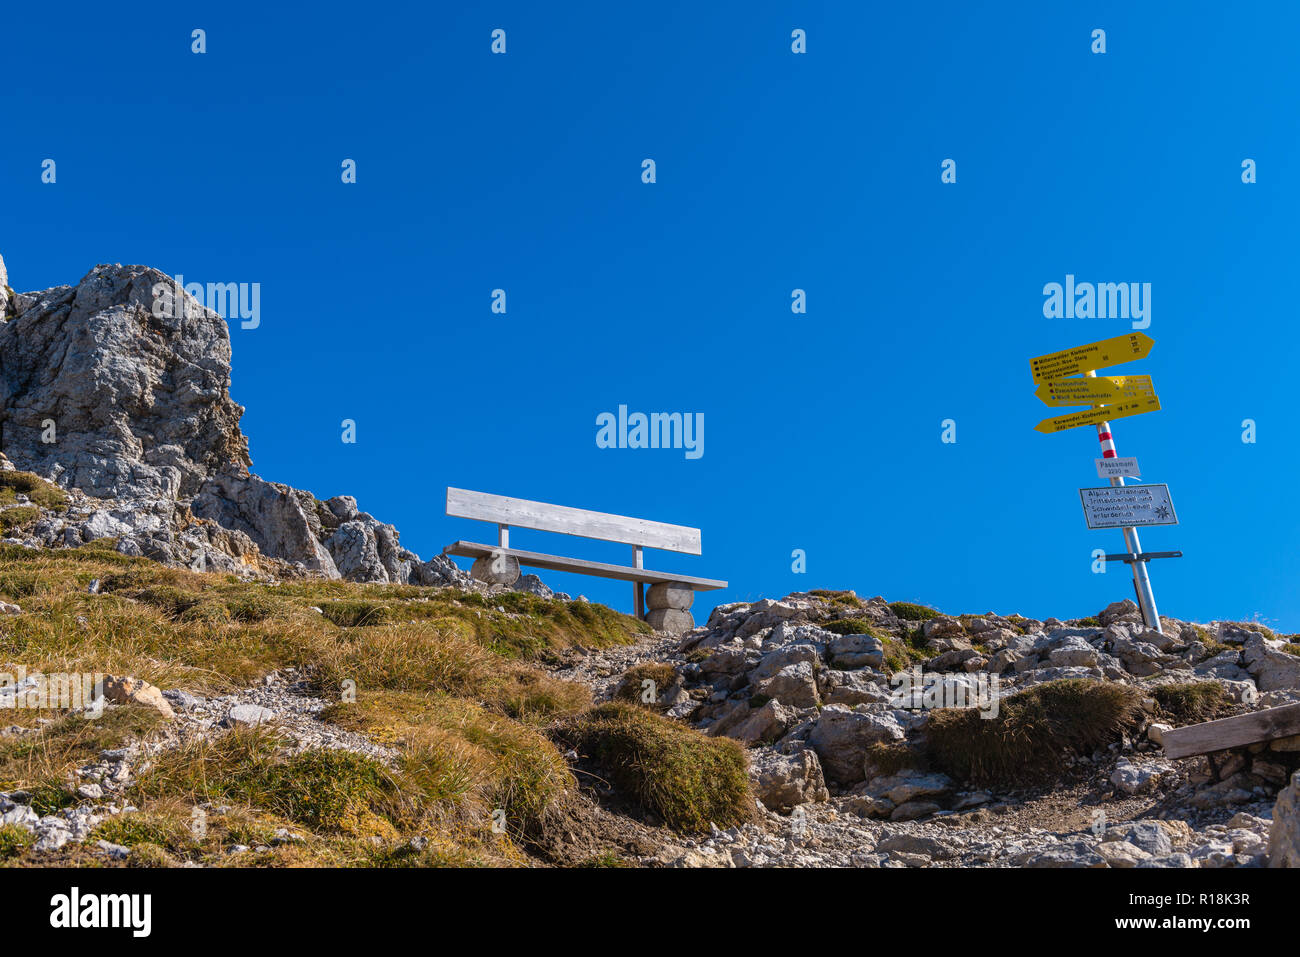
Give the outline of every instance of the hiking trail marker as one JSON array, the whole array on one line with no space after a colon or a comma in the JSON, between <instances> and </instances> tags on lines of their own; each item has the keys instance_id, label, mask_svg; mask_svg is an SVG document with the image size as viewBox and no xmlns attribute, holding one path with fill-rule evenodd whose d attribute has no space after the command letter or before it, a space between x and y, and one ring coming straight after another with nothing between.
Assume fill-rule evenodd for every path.
<instances>
[{"instance_id":1,"label":"hiking trail marker","mask_svg":"<svg viewBox=\"0 0 1300 957\"><path fill-rule=\"evenodd\" d=\"M1155 343L1151 338L1138 332L1030 359L1033 382L1038 384L1091 372L1097 369L1145 358Z\"/></svg>"},{"instance_id":2,"label":"hiking trail marker","mask_svg":"<svg viewBox=\"0 0 1300 957\"><path fill-rule=\"evenodd\" d=\"M1035 430L1047 434L1087 425L1095 425L1103 457L1095 461L1099 477L1110 479L1109 487L1079 489L1088 528L1122 528L1127 549L1123 555L1105 556L1131 564L1135 590L1146 626L1163 633L1147 569L1149 559L1181 557L1181 552L1142 552L1137 530L1140 526L1178 523L1166 485L1125 486L1124 476L1139 477L1136 458L1118 459L1110 421L1161 409L1149 376L1097 377L1095 370L1147 357L1155 342L1143 333L1133 333L1031 359L1031 375L1038 388L1034 394L1047 406L1089 405L1093 408L1041 420Z\"/></svg>"},{"instance_id":3,"label":"hiking trail marker","mask_svg":"<svg viewBox=\"0 0 1300 957\"><path fill-rule=\"evenodd\" d=\"M1035 426L1036 431L1049 434L1081 426L1103 424L1112 419L1123 418L1160 410L1159 398L1154 395L1145 398L1120 401L1113 405L1097 406L1091 409L1045 419Z\"/></svg>"},{"instance_id":4,"label":"hiking trail marker","mask_svg":"<svg viewBox=\"0 0 1300 957\"><path fill-rule=\"evenodd\" d=\"M1044 404L1054 407L1104 403L1109 404L1127 400L1141 399L1155 396L1151 376L1085 377L1057 379L1046 382L1039 386L1035 394Z\"/></svg>"}]
</instances>

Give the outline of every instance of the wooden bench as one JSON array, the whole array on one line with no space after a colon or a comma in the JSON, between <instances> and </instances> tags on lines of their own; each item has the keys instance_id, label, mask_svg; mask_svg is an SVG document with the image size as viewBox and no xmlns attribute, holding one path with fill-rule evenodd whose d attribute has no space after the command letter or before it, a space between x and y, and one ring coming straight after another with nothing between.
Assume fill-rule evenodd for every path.
<instances>
[{"instance_id":1,"label":"wooden bench","mask_svg":"<svg viewBox=\"0 0 1300 957\"><path fill-rule=\"evenodd\" d=\"M700 529L448 487L445 513L449 516L491 522L498 526L497 545L457 541L443 549L443 554L475 558L470 575L483 582L510 585L520 578L520 565L634 582L635 614L659 630L682 634L695 626L690 612L694 592L726 588L727 582L645 569L642 549L651 548L697 555L702 553ZM512 526L627 544L633 547L632 564L625 566L510 548L509 530ZM648 597L642 590L651 585Z\"/></svg>"}]
</instances>

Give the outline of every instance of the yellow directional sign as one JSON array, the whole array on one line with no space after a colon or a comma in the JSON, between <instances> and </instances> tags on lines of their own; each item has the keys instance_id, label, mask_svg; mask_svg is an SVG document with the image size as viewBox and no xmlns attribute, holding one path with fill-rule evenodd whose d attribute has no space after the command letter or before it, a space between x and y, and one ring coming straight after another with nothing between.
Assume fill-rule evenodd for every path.
<instances>
[{"instance_id":1,"label":"yellow directional sign","mask_svg":"<svg viewBox=\"0 0 1300 957\"><path fill-rule=\"evenodd\" d=\"M1045 404L1053 407L1079 405L1091 405L1115 403L1127 399L1137 399L1154 395L1151 376L1088 377L1053 379L1039 386L1034 394Z\"/></svg>"},{"instance_id":2,"label":"yellow directional sign","mask_svg":"<svg viewBox=\"0 0 1300 957\"><path fill-rule=\"evenodd\" d=\"M1142 333L1137 332L1031 359L1031 371L1034 383L1042 383L1146 357L1154 344L1154 340Z\"/></svg>"},{"instance_id":3,"label":"yellow directional sign","mask_svg":"<svg viewBox=\"0 0 1300 957\"><path fill-rule=\"evenodd\" d=\"M1071 428L1097 424L1101 422L1128 417L1160 409L1159 399L1154 394L1142 398L1123 400L1114 404L1042 420L1034 430L1047 434L1063 431Z\"/></svg>"}]
</instances>

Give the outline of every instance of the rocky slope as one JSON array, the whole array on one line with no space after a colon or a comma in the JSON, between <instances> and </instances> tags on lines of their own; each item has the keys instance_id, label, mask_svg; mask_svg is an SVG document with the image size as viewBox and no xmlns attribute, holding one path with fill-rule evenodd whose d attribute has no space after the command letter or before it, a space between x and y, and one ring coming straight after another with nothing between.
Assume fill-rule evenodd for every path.
<instances>
[{"instance_id":1,"label":"rocky slope","mask_svg":"<svg viewBox=\"0 0 1300 957\"><path fill-rule=\"evenodd\" d=\"M840 592L815 592L717 607L709 621L672 648L662 639L573 662L558 674L592 683L598 696L637 699L710 735L731 737L748 748L751 783L766 812L757 823L726 829L677 853L672 862L696 866L1263 866L1272 857L1281 867L1294 864L1300 824L1295 812L1300 766L1300 736L1205 757L1173 761L1162 757L1160 733L1172 725L1300 701L1300 648L1252 623L1192 623L1162 618L1163 634L1144 627L1133 601L1116 602L1093 619L1064 622L995 615L948 617L922 607ZM1030 766L980 778L929 740L952 734L951 710L959 688L973 707L991 689L1008 709L1019 691L1078 687L1077 703L1092 702L1110 688L1131 704L1095 747L1061 747L1050 737L1051 767L1040 775ZM919 676L932 696L909 692L900 678ZM975 751L984 743L977 734L958 743ZM1065 723L1088 721L1090 713L1063 714Z\"/></svg>"},{"instance_id":2,"label":"rocky slope","mask_svg":"<svg viewBox=\"0 0 1300 957\"><path fill-rule=\"evenodd\" d=\"M29 519L6 521L12 539L34 547L66 547L112 536L125 555L142 555L168 564L255 576L308 575L362 582L433 584L465 581L465 576L443 555L427 561L401 546L396 528L360 510L354 498L341 494L322 502L309 493L252 474L247 440L238 427L243 410L229 395L231 350L226 320L182 292L177 303L169 276L145 266L98 265L75 285L14 294L0 263L0 467L34 473L68 491L68 501L52 508L20 498L8 506L40 511Z\"/></svg>"}]
</instances>

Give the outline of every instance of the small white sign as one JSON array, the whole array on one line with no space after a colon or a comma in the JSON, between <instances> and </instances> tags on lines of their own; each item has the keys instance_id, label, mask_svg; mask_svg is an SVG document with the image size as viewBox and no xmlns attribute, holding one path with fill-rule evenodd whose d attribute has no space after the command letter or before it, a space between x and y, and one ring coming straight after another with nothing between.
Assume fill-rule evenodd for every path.
<instances>
[{"instance_id":1,"label":"small white sign","mask_svg":"<svg viewBox=\"0 0 1300 957\"><path fill-rule=\"evenodd\" d=\"M1085 488L1079 490L1089 529L1179 524L1166 484L1147 485L1109 486L1097 488Z\"/></svg>"},{"instance_id":2,"label":"small white sign","mask_svg":"<svg viewBox=\"0 0 1300 957\"><path fill-rule=\"evenodd\" d=\"M1100 478L1107 479L1117 477L1126 477L1139 478L1141 474L1136 457L1116 457L1095 459L1097 473Z\"/></svg>"}]
</instances>

